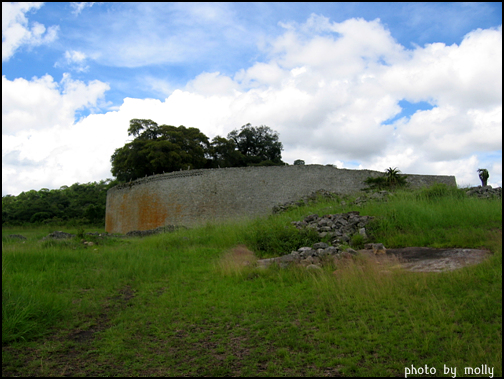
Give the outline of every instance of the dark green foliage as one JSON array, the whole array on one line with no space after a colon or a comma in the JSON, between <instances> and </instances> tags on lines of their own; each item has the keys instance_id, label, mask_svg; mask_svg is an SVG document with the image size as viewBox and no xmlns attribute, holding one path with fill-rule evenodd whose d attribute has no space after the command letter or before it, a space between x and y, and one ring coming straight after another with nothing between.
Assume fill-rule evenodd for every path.
<instances>
[{"instance_id":1,"label":"dark green foliage","mask_svg":"<svg viewBox=\"0 0 504 379\"><path fill-rule=\"evenodd\" d=\"M369 177L363 182L368 185L370 190L396 189L395 188L405 187L407 184L406 175L400 175L400 170L393 168L389 167L385 172L383 176L375 177Z\"/></svg>"},{"instance_id":2,"label":"dark green foliage","mask_svg":"<svg viewBox=\"0 0 504 379\"><path fill-rule=\"evenodd\" d=\"M294 165L305 165L305 161L300 159L299 159L295 161L294 160Z\"/></svg>"},{"instance_id":3,"label":"dark green foliage","mask_svg":"<svg viewBox=\"0 0 504 379\"><path fill-rule=\"evenodd\" d=\"M34 214L33 214L30 220L31 223L35 223L43 221L51 218L52 214L48 212L38 212Z\"/></svg>"},{"instance_id":4,"label":"dark green foliage","mask_svg":"<svg viewBox=\"0 0 504 379\"><path fill-rule=\"evenodd\" d=\"M281 150L283 150L282 144L279 140L278 133L267 126L253 127L249 122L239 130L235 130L228 134L228 139L229 139L234 141L239 151L245 158L246 165L259 164L264 161L270 161L274 164L284 164L281 160Z\"/></svg>"},{"instance_id":5,"label":"dark green foliage","mask_svg":"<svg viewBox=\"0 0 504 379\"><path fill-rule=\"evenodd\" d=\"M231 139L227 139L219 136L215 136L210 145L209 155L211 156L210 163L213 168L222 167L220 168L229 167L235 167L246 166L245 158L241 152L237 148L235 141Z\"/></svg>"},{"instance_id":6,"label":"dark green foliage","mask_svg":"<svg viewBox=\"0 0 504 379\"><path fill-rule=\"evenodd\" d=\"M2 225L21 225L27 223L42 224L59 224L63 222L67 223L71 220L95 224L104 224L106 203L106 194L108 189L118 183L108 179L97 182L82 184L76 183L70 186L62 186L60 189L50 190L44 188L39 191L32 190L22 193L17 196L9 195L2 197Z\"/></svg>"},{"instance_id":7,"label":"dark green foliage","mask_svg":"<svg viewBox=\"0 0 504 379\"><path fill-rule=\"evenodd\" d=\"M198 129L181 126L158 125L152 120L131 119L128 134L136 139L115 150L111 158L112 168L112 173L122 183L148 176L182 170L207 168L242 167L252 165L282 165L281 156L282 145L278 140L278 134L266 126L253 127L249 124L228 134L228 139L217 136L210 142L207 137Z\"/></svg>"},{"instance_id":8,"label":"dark green foliage","mask_svg":"<svg viewBox=\"0 0 504 379\"><path fill-rule=\"evenodd\" d=\"M124 182L155 174L183 170L204 168L207 163L206 155L208 154L209 146L208 138L196 128L187 128L183 126L158 125L152 120L131 119L128 134L136 137L133 141L116 150L111 158L112 168L112 173L119 181Z\"/></svg>"}]
</instances>

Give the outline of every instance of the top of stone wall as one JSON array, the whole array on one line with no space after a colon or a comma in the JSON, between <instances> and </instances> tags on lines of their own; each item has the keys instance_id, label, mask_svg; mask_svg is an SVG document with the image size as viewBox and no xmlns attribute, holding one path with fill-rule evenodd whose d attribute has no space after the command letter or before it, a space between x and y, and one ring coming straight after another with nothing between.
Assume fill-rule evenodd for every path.
<instances>
[{"instance_id":1,"label":"top of stone wall","mask_svg":"<svg viewBox=\"0 0 504 379\"><path fill-rule=\"evenodd\" d=\"M186 177L202 176L213 172L240 171L246 171L268 170L275 169L279 170L284 169L311 169L316 168L320 169L357 172L363 173L366 172L371 176L375 177L379 175L383 175L383 172L365 169L354 169L340 168L330 165L310 164L312 165L296 165L274 166L256 166L238 167L218 168L204 169L184 170L167 173L148 176L125 183L117 185L109 189L108 191L114 191L118 190L129 189L135 186L155 181L174 179ZM428 185L438 180L434 178L442 178L449 179L453 178L453 182L456 186L455 176L436 175L402 174L412 178L409 182L413 182L417 185L422 184Z\"/></svg>"}]
</instances>

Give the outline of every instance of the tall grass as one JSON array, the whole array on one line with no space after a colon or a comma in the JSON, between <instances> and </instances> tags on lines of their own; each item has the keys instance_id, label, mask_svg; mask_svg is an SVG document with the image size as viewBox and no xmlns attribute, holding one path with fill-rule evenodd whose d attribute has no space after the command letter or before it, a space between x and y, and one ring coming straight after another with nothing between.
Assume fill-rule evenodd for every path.
<instances>
[{"instance_id":1,"label":"tall grass","mask_svg":"<svg viewBox=\"0 0 504 379\"><path fill-rule=\"evenodd\" d=\"M489 365L495 368L494 376L502 375L502 282L501 199L485 200L462 197L458 191L441 187L421 191L395 193L386 203L370 202L357 209L350 201L324 201L258 220L211 224L198 228L144 238L97 240L97 246L85 247L79 239L48 242L38 240L49 232L44 229L30 230L26 243L4 237L17 231L3 229L2 280L2 307L3 373L7 375L68 375L68 368L79 362L72 375L211 375L215 376L286 375L318 376L323 375L369 376L402 375L406 366L427 364L442 369L444 363L456 367ZM362 257L328 264L318 273L295 267L283 269L274 266L264 271L253 267L256 258L282 254L317 240L313 235L298 233L289 223L312 213L325 214L356 210L376 218L367 230L375 241L384 243L386 247L421 246L486 247L495 254L479 265L441 274L404 272L393 259L381 264ZM88 342L77 344L72 336L86 331L95 337ZM65 357L63 364L52 354L55 350ZM36 359L50 361L49 367L35 363ZM19 360L34 363L19 367ZM24 351L30 340L30 354Z\"/></svg>"}]
</instances>

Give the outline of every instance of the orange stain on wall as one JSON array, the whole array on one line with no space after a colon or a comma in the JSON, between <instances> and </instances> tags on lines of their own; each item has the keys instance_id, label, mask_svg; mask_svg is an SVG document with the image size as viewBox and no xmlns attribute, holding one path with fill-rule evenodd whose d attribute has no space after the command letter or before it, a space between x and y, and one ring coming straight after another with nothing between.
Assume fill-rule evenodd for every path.
<instances>
[{"instance_id":1,"label":"orange stain on wall","mask_svg":"<svg viewBox=\"0 0 504 379\"><path fill-rule=\"evenodd\" d=\"M126 233L133 230L145 230L154 229L167 223L176 224L183 218L183 206L172 199L163 199L153 192L143 188L141 191L123 193L114 200L110 199L111 203L110 209L116 210L111 212L107 212L106 219L106 231L111 232Z\"/></svg>"}]
</instances>

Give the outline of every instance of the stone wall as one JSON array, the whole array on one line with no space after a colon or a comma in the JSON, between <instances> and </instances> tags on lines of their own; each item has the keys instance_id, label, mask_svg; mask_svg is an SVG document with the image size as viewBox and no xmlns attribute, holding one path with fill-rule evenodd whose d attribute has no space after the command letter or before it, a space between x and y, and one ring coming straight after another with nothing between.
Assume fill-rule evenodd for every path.
<instances>
[{"instance_id":1,"label":"stone wall","mask_svg":"<svg viewBox=\"0 0 504 379\"><path fill-rule=\"evenodd\" d=\"M322 189L348 195L365 187L363 182L366 178L380 176L384 173L368 170L338 169L330 166L314 165L294 166L249 167L183 171L148 177L111 188L107 194L106 223L106 231L112 233L126 233L133 230L147 230L166 225L175 225L192 226L209 221L215 221L232 218L252 217L270 214L274 205L295 200L314 191ZM407 180L411 187L427 186L438 182L456 186L455 176L408 175Z\"/></svg>"}]
</instances>

